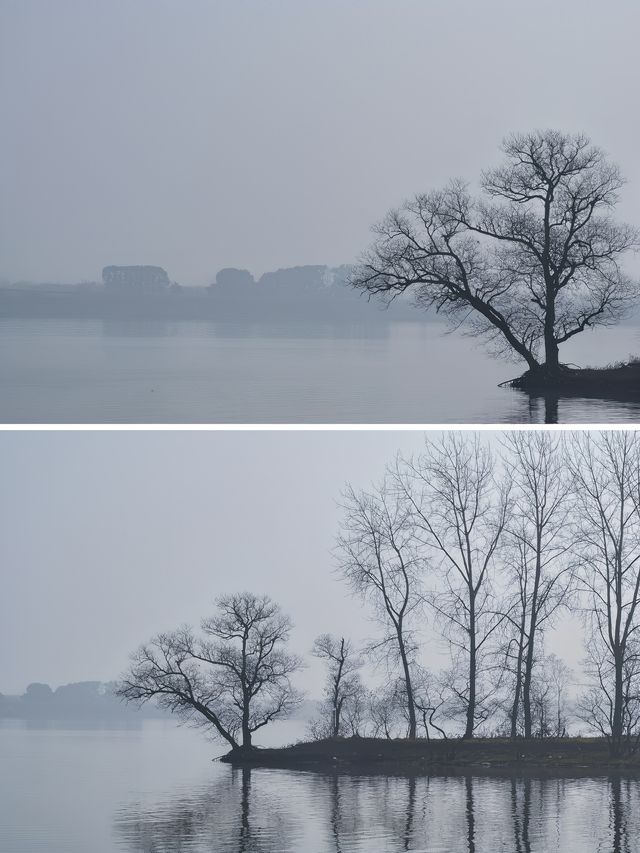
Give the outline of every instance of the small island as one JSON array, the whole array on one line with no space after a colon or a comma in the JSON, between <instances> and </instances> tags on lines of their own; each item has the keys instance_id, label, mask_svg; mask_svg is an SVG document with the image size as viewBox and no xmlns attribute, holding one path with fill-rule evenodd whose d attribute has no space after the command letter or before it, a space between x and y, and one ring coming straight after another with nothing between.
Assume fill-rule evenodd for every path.
<instances>
[{"instance_id":1,"label":"small island","mask_svg":"<svg viewBox=\"0 0 640 853\"><path fill-rule=\"evenodd\" d=\"M510 387L536 396L552 393L563 396L574 396L608 398L620 400L636 400L640 398L640 359L633 358L628 361L600 368L582 368L563 365L552 374L542 370L529 370L522 375L503 384L503 387Z\"/></svg>"},{"instance_id":2,"label":"small island","mask_svg":"<svg viewBox=\"0 0 640 853\"><path fill-rule=\"evenodd\" d=\"M503 738L443 739L392 739L354 736L303 742L281 748L233 749L219 760L235 766L352 773L401 775L421 773L451 775L470 773L498 775L567 776L608 775L613 772L640 773L640 754L635 754L615 759L611 757L606 739L577 737L517 739Z\"/></svg>"}]
</instances>

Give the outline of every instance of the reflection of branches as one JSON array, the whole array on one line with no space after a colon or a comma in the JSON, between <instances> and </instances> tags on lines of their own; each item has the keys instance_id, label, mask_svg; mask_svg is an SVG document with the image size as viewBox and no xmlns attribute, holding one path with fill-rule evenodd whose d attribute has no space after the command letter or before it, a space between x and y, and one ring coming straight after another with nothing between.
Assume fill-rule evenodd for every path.
<instances>
[{"instance_id":1,"label":"reflection of branches","mask_svg":"<svg viewBox=\"0 0 640 853\"><path fill-rule=\"evenodd\" d=\"M145 807L137 802L120 811L115 823L116 832L130 851L137 853L174 853L179 850L194 849L218 850L223 843L226 849L231 837L236 853L270 853L277 838L279 845L283 837L290 837L292 833L292 818L269 791L266 801L264 791L257 792L252 784L251 769L225 771L223 779L204 789L198 788L192 795Z\"/></svg>"},{"instance_id":2,"label":"reflection of branches","mask_svg":"<svg viewBox=\"0 0 640 853\"><path fill-rule=\"evenodd\" d=\"M610 793L610 823L612 847L612 853L630 853L627 819L628 815L625 812L625 805L622 794L622 782L620 777L615 777L609 781ZM626 780L627 807L629 804L630 780Z\"/></svg>"},{"instance_id":3,"label":"reflection of branches","mask_svg":"<svg viewBox=\"0 0 640 853\"><path fill-rule=\"evenodd\" d=\"M516 853L531 853L531 846L529 836L531 801L531 780L527 778L522 782L523 792L523 797L522 810L519 809L518 786L517 780L515 778L511 780L511 800L514 834L515 849Z\"/></svg>"},{"instance_id":4,"label":"reflection of branches","mask_svg":"<svg viewBox=\"0 0 640 853\"><path fill-rule=\"evenodd\" d=\"M475 853L475 837L476 833L475 828L475 816L473 790L473 778L468 775L465 779L466 811L465 811L467 826L467 841L468 853Z\"/></svg>"},{"instance_id":5,"label":"reflection of branches","mask_svg":"<svg viewBox=\"0 0 640 853\"><path fill-rule=\"evenodd\" d=\"M408 851L412 842L415 814L416 792L416 778L412 774L407 781L407 797L406 818L404 834L404 850Z\"/></svg>"}]
</instances>

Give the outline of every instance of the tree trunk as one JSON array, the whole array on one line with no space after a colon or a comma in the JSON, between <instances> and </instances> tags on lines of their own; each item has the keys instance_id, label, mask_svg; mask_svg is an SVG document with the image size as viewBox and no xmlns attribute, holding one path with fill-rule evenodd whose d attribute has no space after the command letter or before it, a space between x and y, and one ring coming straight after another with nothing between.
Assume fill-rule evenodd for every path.
<instances>
[{"instance_id":1,"label":"tree trunk","mask_svg":"<svg viewBox=\"0 0 640 853\"><path fill-rule=\"evenodd\" d=\"M522 642L523 632L521 627L521 635L519 640L518 657L517 663L514 696L511 712L511 720L510 718L511 728L510 735L512 740L517 739L517 722L520 703L520 697L522 685Z\"/></svg>"},{"instance_id":2,"label":"tree trunk","mask_svg":"<svg viewBox=\"0 0 640 853\"><path fill-rule=\"evenodd\" d=\"M525 665L523 684L523 701L524 723L524 734L525 738L532 738L532 733L531 687L532 685L532 673L534 658L534 652L535 618L532 612Z\"/></svg>"},{"instance_id":3,"label":"tree trunk","mask_svg":"<svg viewBox=\"0 0 640 853\"><path fill-rule=\"evenodd\" d=\"M408 736L411 740L416 738L417 730L415 708L409 665L404 644L401 627L398 631L398 639L402 664L404 676L408 708L409 722L409 729Z\"/></svg>"},{"instance_id":4,"label":"tree trunk","mask_svg":"<svg viewBox=\"0 0 640 853\"><path fill-rule=\"evenodd\" d=\"M249 721L249 699L245 695L242 722L242 748L249 750L252 746L252 734Z\"/></svg>"},{"instance_id":5,"label":"tree trunk","mask_svg":"<svg viewBox=\"0 0 640 853\"><path fill-rule=\"evenodd\" d=\"M559 368L559 350L555 335L555 301L556 295L555 282L551 273L550 264L551 238L550 211L553 198L553 188L549 187L545 201L544 216L544 245L542 263L545 282L545 311L544 334L545 356L545 367L548 374L557 373Z\"/></svg>"},{"instance_id":6,"label":"tree trunk","mask_svg":"<svg viewBox=\"0 0 640 853\"><path fill-rule=\"evenodd\" d=\"M559 368L559 347L555 335L555 294L552 282L547 284L546 291L546 308L544 328L545 366L548 373L557 373Z\"/></svg>"},{"instance_id":7,"label":"tree trunk","mask_svg":"<svg viewBox=\"0 0 640 853\"><path fill-rule=\"evenodd\" d=\"M531 691L534 659L535 639L538 616L538 599L542 566L542 541L541 522L538 511L536 509L536 564L534 584L532 595L529 628L525 666L523 690L524 732L526 738L531 738L532 734Z\"/></svg>"},{"instance_id":8,"label":"tree trunk","mask_svg":"<svg viewBox=\"0 0 640 853\"><path fill-rule=\"evenodd\" d=\"M466 726L464 736L465 739L471 739L474 735L476 706L476 639L476 634L474 601L472 592L470 599L469 622L469 695L466 716Z\"/></svg>"},{"instance_id":9,"label":"tree trunk","mask_svg":"<svg viewBox=\"0 0 640 853\"><path fill-rule=\"evenodd\" d=\"M548 319L554 315L548 308L547 317L545 323L545 367L548 373L555 374L559 372L559 348L555 338L554 321Z\"/></svg>"},{"instance_id":10,"label":"tree trunk","mask_svg":"<svg viewBox=\"0 0 640 853\"><path fill-rule=\"evenodd\" d=\"M611 741L611 751L612 757L620 757L623 733L623 654L619 652L616 654L615 665L614 708L613 706Z\"/></svg>"}]
</instances>

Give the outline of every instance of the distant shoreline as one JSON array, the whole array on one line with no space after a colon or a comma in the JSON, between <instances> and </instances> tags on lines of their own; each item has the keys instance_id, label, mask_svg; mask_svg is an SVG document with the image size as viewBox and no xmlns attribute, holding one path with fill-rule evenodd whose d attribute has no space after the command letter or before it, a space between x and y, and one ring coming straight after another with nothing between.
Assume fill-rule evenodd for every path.
<instances>
[{"instance_id":1,"label":"distant shoreline","mask_svg":"<svg viewBox=\"0 0 640 853\"><path fill-rule=\"evenodd\" d=\"M304 290L295 295L267 287L261 289L257 284L253 293L236 295L225 293L211 293L207 288L182 288L159 293L119 293L100 286L31 287L0 286L0 318L27 319L161 320L166 321L241 322L284 321L306 323L324 322L379 325L401 320L429 322L433 317L407 304L395 303L387 308L377 302L369 301L349 290Z\"/></svg>"}]
</instances>

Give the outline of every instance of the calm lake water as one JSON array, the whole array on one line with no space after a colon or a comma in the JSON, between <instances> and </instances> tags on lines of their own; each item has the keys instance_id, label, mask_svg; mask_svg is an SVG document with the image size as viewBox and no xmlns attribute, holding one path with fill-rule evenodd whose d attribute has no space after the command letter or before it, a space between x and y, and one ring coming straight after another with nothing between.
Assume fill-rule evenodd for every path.
<instances>
[{"instance_id":1,"label":"calm lake water","mask_svg":"<svg viewBox=\"0 0 640 853\"><path fill-rule=\"evenodd\" d=\"M545 422L545 402L496 385L522 372L522 367L490 358L479 344L457 333L447 335L439 323L398 322L365 327L341 326L250 326L176 322L114 322L83 320L0 320L0 423L516 423ZM624 326L576 336L564 352L563 359L583 366L607 364L640 352L640 328ZM557 406L557 418L560 423L631 422L640 420L640 404L582 399L561 399Z\"/></svg>"},{"instance_id":2,"label":"calm lake water","mask_svg":"<svg viewBox=\"0 0 640 853\"><path fill-rule=\"evenodd\" d=\"M139 853L219 853L301 853L386 853L405 850L438 853L626 853L640 849L640 780L598 778L529 780L480 777L398 777L331 775L273 770L240 771L210 760L221 749L206 741L201 732L173 727L170 723L148 721L135 728L28 728L22 723L4 722L0 724L0 853L116 853L123 850ZM270 735L273 742L300 735L300 724L284 723Z\"/></svg>"}]
</instances>

